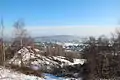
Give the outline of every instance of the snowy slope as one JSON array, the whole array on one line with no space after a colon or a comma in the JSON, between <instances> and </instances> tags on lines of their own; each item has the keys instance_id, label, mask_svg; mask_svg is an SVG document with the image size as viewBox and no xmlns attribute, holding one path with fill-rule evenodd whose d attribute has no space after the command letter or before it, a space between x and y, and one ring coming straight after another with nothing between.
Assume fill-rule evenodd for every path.
<instances>
[{"instance_id":1,"label":"snowy slope","mask_svg":"<svg viewBox=\"0 0 120 80\"><path fill-rule=\"evenodd\" d=\"M0 80L45 80L45 79L34 76L26 75L19 72L16 72L12 70L1 67L0 68Z\"/></svg>"},{"instance_id":2,"label":"snowy slope","mask_svg":"<svg viewBox=\"0 0 120 80\"><path fill-rule=\"evenodd\" d=\"M16 72L10 69L5 69L7 68L0 67L0 80L71 80L71 78L67 78L67 79L61 77L57 77L53 75L49 74L44 73L46 74L42 74L46 77L44 78L42 78L30 75L26 75L19 72ZM76 80L82 80L80 79L73 79Z\"/></svg>"},{"instance_id":3,"label":"snowy slope","mask_svg":"<svg viewBox=\"0 0 120 80\"><path fill-rule=\"evenodd\" d=\"M76 64L80 64L82 65L87 61L84 59L73 59L73 62L70 62L70 61L65 58L67 57L59 56L48 56L50 57L43 56L37 53L36 53L30 49L29 49L25 47L24 47L18 51L12 59L8 61L9 64L12 65L10 64L14 65L21 66L21 59L22 59L24 66L32 68L34 70L41 70L45 72L52 73L50 72L54 71L54 68L58 68L69 65L70 66L72 66ZM71 78L68 79L67 77L67 79L54 76L50 74L45 74L45 78L46 78L45 80L71 80ZM30 77L31 79L25 79L26 80L35 80L37 79L32 79L33 78L35 77L33 76L27 76L24 78L28 78ZM41 79L39 80L44 80L44 79L39 78ZM75 79L78 80L82 80L80 79ZM19 80L21 80L20 78ZM24 80L23 78L22 80Z\"/></svg>"},{"instance_id":4,"label":"snowy slope","mask_svg":"<svg viewBox=\"0 0 120 80\"><path fill-rule=\"evenodd\" d=\"M28 49L24 47L23 48L19 50L16 54L9 62L11 64L17 65L21 66L21 59L20 54L22 56L22 60L25 66L27 66L31 64L31 65L35 65L39 67L40 69L50 71L48 70L52 70L52 68L57 67L61 67L67 65L72 65L79 64L83 65L84 64L86 60L84 59L73 59L74 62L72 62L68 61L65 57L59 56L53 56L49 57L43 56L39 54L37 54L32 51L31 51Z\"/></svg>"}]
</instances>

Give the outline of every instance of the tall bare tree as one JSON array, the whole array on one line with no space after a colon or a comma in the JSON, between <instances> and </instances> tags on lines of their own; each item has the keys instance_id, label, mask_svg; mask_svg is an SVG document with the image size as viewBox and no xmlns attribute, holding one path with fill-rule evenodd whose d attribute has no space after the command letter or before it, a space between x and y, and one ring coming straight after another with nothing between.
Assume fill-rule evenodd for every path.
<instances>
[{"instance_id":1,"label":"tall bare tree","mask_svg":"<svg viewBox=\"0 0 120 80\"><path fill-rule=\"evenodd\" d=\"M23 46L23 38L27 36L27 30L25 29L24 28L25 25L23 21L21 20L19 20L15 22L14 25L15 33L15 37L19 39L20 41L20 45Z\"/></svg>"},{"instance_id":2,"label":"tall bare tree","mask_svg":"<svg viewBox=\"0 0 120 80\"><path fill-rule=\"evenodd\" d=\"M0 40L1 46L1 65L2 63L5 68L5 51L4 38L4 25L3 18L1 18L0 28L1 32L1 42Z\"/></svg>"},{"instance_id":3,"label":"tall bare tree","mask_svg":"<svg viewBox=\"0 0 120 80\"><path fill-rule=\"evenodd\" d=\"M15 53L20 49L23 47L30 46L34 47L33 39L31 38L27 31L24 27L25 27L25 24L23 20L18 20L14 23L13 28L14 26L14 31L15 37L13 41L13 43L11 47L12 47L13 53ZM22 65L22 56L20 56L21 58L21 67ZM13 55L14 57L14 54Z\"/></svg>"}]
</instances>

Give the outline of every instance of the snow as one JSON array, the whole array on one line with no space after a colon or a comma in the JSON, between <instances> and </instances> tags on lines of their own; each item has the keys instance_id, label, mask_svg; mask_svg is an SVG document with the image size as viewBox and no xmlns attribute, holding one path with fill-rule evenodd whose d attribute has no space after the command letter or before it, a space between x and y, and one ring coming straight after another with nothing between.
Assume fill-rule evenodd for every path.
<instances>
[{"instance_id":1,"label":"snow","mask_svg":"<svg viewBox=\"0 0 120 80\"><path fill-rule=\"evenodd\" d=\"M74 79L76 78L68 78L64 80L82 80L82 78Z\"/></svg>"},{"instance_id":2,"label":"snow","mask_svg":"<svg viewBox=\"0 0 120 80\"><path fill-rule=\"evenodd\" d=\"M1 67L0 68L0 80L44 80L46 79L42 78L30 75L26 75L19 72L16 72L12 70Z\"/></svg>"},{"instance_id":3,"label":"snow","mask_svg":"<svg viewBox=\"0 0 120 80\"><path fill-rule=\"evenodd\" d=\"M65 59L67 58L60 56L55 56L49 57L43 56L39 54L36 54L32 51L30 51L26 48L24 47L18 51L14 57L14 58L9 61L9 62L14 64L15 65L21 66L19 65L21 65L21 61L20 54L22 57L22 61L24 62L24 66L25 65L29 64L30 59L35 59L30 63L33 65L40 65L38 66L43 65L45 66L48 65L52 67L53 66L57 66L55 67L61 66L61 67L65 65L72 65L79 64L83 65L85 63L85 59L72 59L75 61L73 63L68 60ZM57 62L57 61L61 62L61 64Z\"/></svg>"},{"instance_id":4,"label":"snow","mask_svg":"<svg viewBox=\"0 0 120 80\"><path fill-rule=\"evenodd\" d=\"M45 80L67 80L65 78L57 77L51 74L44 74L45 76Z\"/></svg>"},{"instance_id":5,"label":"snow","mask_svg":"<svg viewBox=\"0 0 120 80\"><path fill-rule=\"evenodd\" d=\"M63 59L62 58L53 56L54 59L62 62L63 64L64 62L66 66L67 65L71 64L71 62L67 60Z\"/></svg>"},{"instance_id":6,"label":"snow","mask_svg":"<svg viewBox=\"0 0 120 80\"><path fill-rule=\"evenodd\" d=\"M34 49L36 52L40 52L40 50L36 48Z\"/></svg>"},{"instance_id":7,"label":"snow","mask_svg":"<svg viewBox=\"0 0 120 80\"><path fill-rule=\"evenodd\" d=\"M71 78L67 78L57 77L51 74L48 74L46 73L42 75L46 77L42 78L30 75L26 75L19 72L18 72L8 69L1 67L0 68L0 80L71 80ZM76 80L82 80L80 79L73 79Z\"/></svg>"},{"instance_id":8,"label":"snow","mask_svg":"<svg viewBox=\"0 0 120 80\"><path fill-rule=\"evenodd\" d=\"M40 69L40 66L34 65L30 65L30 68L37 71L38 70Z\"/></svg>"},{"instance_id":9,"label":"snow","mask_svg":"<svg viewBox=\"0 0 120 80\"><path fill-rule=\"evenodd\" d=\"M48 74L46 73L42 75L46 77L44 78L42 78L30 75L26 75L19 72L16 72L12 70L1 67L0 68L0 80L69 80L73 79L74 80L82 80L80 79L67 78L57 77L51 74Z\"/></svg>"},{"instance_id":10,"label":"snow","mask_svg":"<svg viewBox=\"0 0 120 80\"><path fill-rule=\"evenodd\" d=\"M80 44L70 43L64 43L64 46L78 46Z\"/></svg>"},{"instance_id":11,"label":"snow","mask_svg":"<svg viewBox=\"0 0 120 80\"><path fill-rule=\"evenodd\" d=\"M51 74L44 74L45 76L45 80L83 80L80 78L76 78L78 79L72 78L67 78L57 77Z\"/></svg>"},{"instance_id":12,"label":"snow","mask_svg":"<svg viewBox=\"0 0 120 80\"><path fill-rule=\"evenodd\" d=\"M66 65L72 65L79 64L83 65L86 61L85 59L73 59L73 62L70 62L70 61L65 58L67 57L59 56L43 56L38 53L35 54L32 50L31 52L30 49L24 47L18 51L15 55L9 62L11 64L12 64L16 65L21 66L21 59L19 55L21 55L24 66L28 66L34 70L38 70L49 71L47 72L52 71L53 68L56 68L61 66L62 67ZM68 79L52 76L54 75L47 75L49 74L45 75L46 79L44 80L70 80L72 79ZM35 79L31 79L35 77L35 78L37 77L33 76L23 75L27 77L24 77L28 79L18 79L21 80L37 80ZM45 79L41 79L39 80L43 80ZM80 80L82 79L78 79L76 80ZM31 58L32 60L30 63ZM28 65L31 64L31 66ZM30 79L28 78L31 77ZM7 80L6 78L5 80ZM13 78L12 80L14 80Z\"/></svg>"},{"instance_id":13,"label":"snow","mask_svg":"<svg viewBox=\"0 0 120 80\"><path fill-rule=\"evenodd\" d=\"M61 66L64 65L72 65L79 64L83 65L86 61L86 59L72 59L75 61L73 63L67 60L65 60L65 57L55 56L57 57L53 56L54 59L62 62Z\"/></svg>"},{"instance_id":14,"label":"snow","mask_svg":"<svg viewBox=\"0 0 120 80\"><path fill-rule=\"evenodd\" d=\"M74 60L74 64L73 62L72 65L79 64L83 65L86 61L86 59L72 59Z\"/></svg>"}]
</instances>

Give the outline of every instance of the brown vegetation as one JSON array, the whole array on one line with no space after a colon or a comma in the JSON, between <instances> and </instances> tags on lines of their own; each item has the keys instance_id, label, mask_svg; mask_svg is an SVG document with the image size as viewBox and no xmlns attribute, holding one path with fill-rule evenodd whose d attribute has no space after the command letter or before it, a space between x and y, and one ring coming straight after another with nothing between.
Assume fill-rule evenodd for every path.
<instances>
[{"instance_id":1,"label":"brown vegetation","mask_svg":"<svg viewBox=\"0 0 120 80\"><path fill-rule=\"evenodd\" d=\"M120 65L120 53L119 55L120 47L120 33L117 32L116 38L112 37L112 39L109 39L105 37L100 37L97 39L93 37L91 37L84 43L87 44L87 47L86 44L84 49L83 48L84 58L86 58L88 62L87 63L88 68L87 66L87 68L89 72L90 73L86 76L88 76L86 80L90 80L103 79L109 79L116 78L120 77L120 69L119 71Z\"/></svg>"}]
</instances>

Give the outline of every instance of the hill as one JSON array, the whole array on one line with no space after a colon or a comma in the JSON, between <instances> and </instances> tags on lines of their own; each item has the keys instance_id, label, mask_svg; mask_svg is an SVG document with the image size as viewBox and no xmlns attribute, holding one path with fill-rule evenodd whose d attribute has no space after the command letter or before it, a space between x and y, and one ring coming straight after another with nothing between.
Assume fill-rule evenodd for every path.
<instances>
[{"instance_id":1,"label":"hill","mask_svg":"<svg viewBox=\"0 0 120 80\"><path fill-rule=\"evenodd\" d=\"M78 36L68 35L54 35L52 36L45 36L39 37L35 37L35 41L46 42L79 42L81 39L82 38Z\"/></svg>"}]
</instances>

